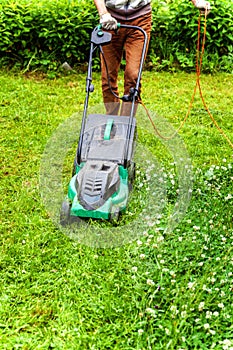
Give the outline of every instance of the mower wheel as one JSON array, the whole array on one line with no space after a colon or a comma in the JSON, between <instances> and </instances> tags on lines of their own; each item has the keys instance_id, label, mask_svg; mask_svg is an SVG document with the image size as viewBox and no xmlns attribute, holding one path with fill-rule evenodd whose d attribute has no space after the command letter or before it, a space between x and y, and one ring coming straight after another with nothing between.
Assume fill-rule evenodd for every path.
<instances>
[{"instance_id":1,"label":"mower wheel","mask_svg":"<svg viewBox=\"0 0 233 350\"><path fill-rule=\"evenodd\" d=\"M133 188L133 184L136 174L136 164L133 162L132 162L129 169L129 174L128 181L129 191L131 192Z\"/></svg>"},{"instance_id":2,"label":"mower wheel","mask_svg":"<svg viewBox=\"0 0 233 350\"><path fill-rule=\"evenodd\" d=\"M70 222L70 202L68 200L64 200L62 203L60 213L60 224L63 226L67 226Z\"/></svg>"},{"instance_id":3,"label":"mower wheel","mask_svg":"<svg viewBox=\"0 0 233 350\"><path fill-rule=\"evenodd\" d=\"M112 212L111 211L110 217L110 221L113 222L113 223L118 221L119 219L120 213L120 209L118 208L116 208L116 210Z\"/></svg>"}]
</instances>

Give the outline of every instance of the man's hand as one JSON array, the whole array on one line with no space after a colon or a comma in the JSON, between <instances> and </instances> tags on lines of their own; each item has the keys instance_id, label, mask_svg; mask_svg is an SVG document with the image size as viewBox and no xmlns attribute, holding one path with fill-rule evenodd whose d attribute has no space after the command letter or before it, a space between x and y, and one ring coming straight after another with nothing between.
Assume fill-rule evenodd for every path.
<instances>
[{"instance_id":1,"label":"man's hand","mask_svg":"<svg viewBox=\"0 0 233 350\"><path fill-rule=\"evenodd\" d=\"M109 30L113 30L117 29L117 23L116 19L112 17L110 13L107 12L100 16L100 24L101 24L103 29Z\"/></svg>"},{"instance_id":2,"label":"man's hand","mask_svg":"<svg viewBox=\"0 0 233 350\"><path fill-rule=\"evenodd\" d=\"M207 15L210 11L211 7L210 8L210 3L208 1L202 0L195 0L197 1L193 1L195 7L199 9L202 13L206 13L204 12L207 11Z\"/></svg>"}]
</instances>

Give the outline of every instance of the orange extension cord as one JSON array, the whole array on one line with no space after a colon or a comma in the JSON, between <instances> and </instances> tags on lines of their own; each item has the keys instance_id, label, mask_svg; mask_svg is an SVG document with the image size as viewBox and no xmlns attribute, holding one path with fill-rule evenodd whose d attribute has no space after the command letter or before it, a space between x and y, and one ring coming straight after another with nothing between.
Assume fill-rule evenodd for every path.
<instances>
[{"instance_id":1,"label":"orange extension cord","mask_svg":"<svg viewBox=\"0 0 233 350\"><path fill-rule=\"evenodd\" d=\"M202 61L204 53L205 43L206 38L207 16L207 10L205 11L204 26L204 31L203 35L201 51L200 50L201 23L201 12L198 21L198 39L197 44L196 67L196 82L186 115L181 123L179 127L172 135L167 137L161 134L155 125L152 119L148 110L142 100L137 101L143 106L156 134L161 138L165 140L169 140L175 137L183 127L189 116L193 105L194 98L196 94L197 88L198 87L201 99L205 108L209 115L213 123L218 130L224 137L233 149L233 144L225 133L220 127L214 118L209 109L204 99L200 83L201 69L202 65Z\"/></svg>"}]
</instances>

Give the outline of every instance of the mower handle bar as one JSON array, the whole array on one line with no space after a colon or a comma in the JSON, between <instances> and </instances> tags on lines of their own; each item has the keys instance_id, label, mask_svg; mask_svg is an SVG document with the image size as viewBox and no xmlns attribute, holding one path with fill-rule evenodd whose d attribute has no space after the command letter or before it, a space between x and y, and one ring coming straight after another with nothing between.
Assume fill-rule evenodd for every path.
<instances>
[{"instance_id":1,"label":"mower handle bar","mask_svg":"<svg viewBox=\"0 0 233 350\"><path fill-rule=\"evenodd\" d=\"M120 29L121 28L125 28L138 30L142 32L144 36L145 41L147 41L147 36L146 32L142 28L138 26L130 25L122 24L118 22L117 24L117 28L116 30ZM95 28L98 29L103 29L102 24L100 24Z\"/></svg>"},{"instance_id":2,"label":"mower handle bar","mask_svg":"<svg viewBox=\"0 0 233 350\"><path fill-rule=\"evenodd\" d=\"M127 159L127 153L129 146L129 140L131 135L133 118L134 117L133 113L136 95L138 93L139 89L140 79L143 67L143 65L146 53L148 37L147 38L147 33L141 27L137 26L129 25L118 23L117 24L117 29L124 28L132 29L140 31L143 34L144 38L144 43L141 56L141 61L140 61L138 78L136 83L134 97L132 102L132 106L131 110L129 127L127 131L127 143L125 151L124 163L124 167L126 167ZM80 164L81 156L81 150L83 138L83 134L85 122L84 117L83 117L82 121L81 130L81 134L78 146L77 158L78 164ZM90 89L88 87L83 115L83 116L86 116L88 101ZM88 68L88 75L87 81L90 86L91 78L91 71L89 71L91 68ZM96 27L95 27L93 31L98 30L100 31L102 29L102 25L100 24ZM92 59L92 49L91 51L91 55L89 59L89 67L90 67L90 63Z\"/></svg>"}]
</instances>

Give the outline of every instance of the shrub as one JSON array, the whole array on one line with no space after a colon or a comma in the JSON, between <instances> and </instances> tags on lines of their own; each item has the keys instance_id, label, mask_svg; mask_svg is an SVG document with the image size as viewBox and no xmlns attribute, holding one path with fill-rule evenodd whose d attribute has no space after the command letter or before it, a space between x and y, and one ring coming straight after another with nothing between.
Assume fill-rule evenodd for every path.
<instances>
[{"instance_id":1,"label":"shrub","mask_svg":"<svg viewBox=\"0 0 233 350\"><path fill-rule=\"evenodd\" d=\"M2 6L0 21L0 32L1 38L0 42L1 60L7 64L17 64L21 67L34 69L39 66L50 68L54 68L57 64L68 60L72 63L84 63L87 57L90 33L97 22L96 14L93 3L81 0L77 1L61 1L33 3L27 3L26 1L6 2Z\"/></svg>"},{"instance_id":2,"label":"shrub","mask_svg":"<svg viewBox=\"0 0 233 350\"><path fill-rule=\"evenodd\" d=\"M22 0L2 0L0 7L0 65L15 65L26 70L40 69L55 70L62 62L67 61L72 65L82 65L88 61L90 34L98 22L98 16L93 1L79 0L61 0L47 1L43 0L39 2ZM153 16L153 22L151 39L146 66L158 69L175 69L176 67L193 70L195 66L198 10L192 5L191 1L183 0L166 0L162 2L158 0L152 0ZM205 58L203 62L203 70L224 70L232 73L233 59L233 3L226 0L217 0L211 4L212 8L207 21L207 37Z\"/></svg>"},{"instance_id":3,"label":"shrub","mask_svg":"<svg viewBox=\"0 0 233 350\"><path fill-rule=\"evenodd\" d=\"M184 0L174 0L161 3L159 0L153 1L153 27L152 36L149 54L152 62L163 67L173 66L178 64L180 67L193 69L195 67L196 45L198 29L197 24L199 12L190 1ZM203 63L204 70L209 70L212 68L224 70L232 72L233 56L233 3L225 0L217 0L213 2L211 0L211 10L207 18L206 49L205 59ZM202 30L201 37L203 36L204 20L204 15L201 24Z\"/></svg>"}]
</instances>

